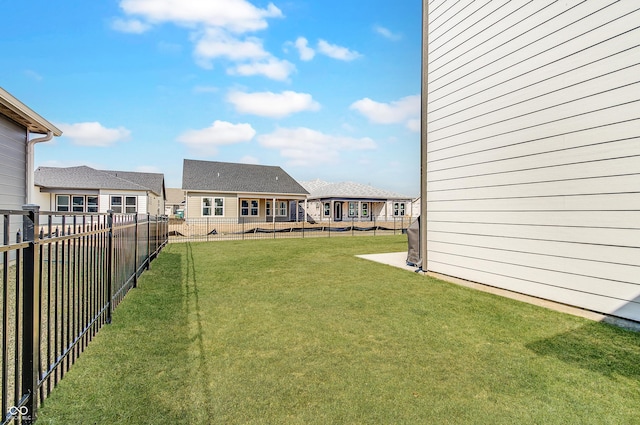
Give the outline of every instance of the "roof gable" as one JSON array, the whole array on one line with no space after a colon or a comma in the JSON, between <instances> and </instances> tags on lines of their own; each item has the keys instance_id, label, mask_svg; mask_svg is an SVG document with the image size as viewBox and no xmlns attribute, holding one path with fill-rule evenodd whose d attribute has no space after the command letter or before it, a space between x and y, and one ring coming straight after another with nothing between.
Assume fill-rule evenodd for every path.
<instances>
[{"instance_id":1,"label":"roof gable","mask_svg":"<svg viewBox=\"0 0 640 425\"><path fill-rule=\"evenodd\" d=\"M196 191L212 191L246 193L272 193L305 195L309 192L279 166L273 166L194 160L185 159L183 165L183 176L182 189Z\"/></svg>"}]
</instances>

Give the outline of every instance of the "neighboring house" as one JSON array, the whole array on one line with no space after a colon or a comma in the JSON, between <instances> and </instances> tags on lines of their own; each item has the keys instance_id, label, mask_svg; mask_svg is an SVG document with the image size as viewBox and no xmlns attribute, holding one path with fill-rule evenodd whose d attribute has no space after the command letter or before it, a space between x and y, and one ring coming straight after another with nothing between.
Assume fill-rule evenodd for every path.
<instances>
[{"instance_id":1,"label":"neighboring house","mask_svg":"<svg viewBox=\"0 0 640 425\"><path fill-rule=\"evenodd\" d=\"M313 181L303 182L302 184L309 192L306 211L308 218L317 221L345 221L349 220L366 221L387 221L402 218L410 218L412 213L412 198L368 185L352 182L330 183L317 179Z\"/></svg>"},{"instance_id":2,"label":"neighboring house","mask_svg":"<svg viewBox=\"0 0 640 425\"><path fill-rule=\"evenodd\" d=\"M185 197L185 193L182 189L174 188L167 188L166 191L167 198L165 204L165 215L170 216L168 217L184 216L184 210L186 202Z\"/></svg>"},{"instance_id":3,"label":"neighboring house","mask_svg":"<svg viewBox=\"0 0 640 425\"><path fill-rule=\"evenodd\" d=\"M424 22L429 44L423 46L424 69L429 69L423 84L423 154L421 167L426 173L425 245L422 250L424 269L640 322L640 38L640 10L637 2L500 2L498 13L468 8L469 2L435 0L422 3L429 16Z\"/></svg>"},{"instance_id":4,"label":"neighboring house","mask_svg":"<svg viewBox=\"0 0 640 425\"><path fill-rule=\"evenodd\" d=\"M163 215L165 211L165 192L164 175L159 173L148 173L124 171L97 170L87 166L78 166L65 168L49 167L39 167L35 172L35 185L37 189L36 197L43 210L66 212L73 212L102 213L112 210L116 213L132 213L136 212L140 214Z\"/></svg>"},{"instance_id":5,"label":"neighboring house","mask_svg":"<svg viewBox=\"0 0 640 425\"><path fill-rule=\"evenodd\" d=\"M248 164L191 160L185 159L183 165L183 181L182 188L186 193L185 219L213 218L234 220L248 219L270 221L297 221L302 218L298 212L308 193L303 187L280 167Z\"/></svg>"},{"instance_id":6,"label":"neighboring house","mask_svg":"<svg viewBox=\"0 0 640 425\"><path fill-rule=\"evenodd\" d=\"M22 209L23 204L32 203L34 144L47 141L62 134L61 130L43 118L0 87L0 209L10 209L15 210ZM44 135L43 137L31 138L32 134Z\"/></svg>"}]
</instances>

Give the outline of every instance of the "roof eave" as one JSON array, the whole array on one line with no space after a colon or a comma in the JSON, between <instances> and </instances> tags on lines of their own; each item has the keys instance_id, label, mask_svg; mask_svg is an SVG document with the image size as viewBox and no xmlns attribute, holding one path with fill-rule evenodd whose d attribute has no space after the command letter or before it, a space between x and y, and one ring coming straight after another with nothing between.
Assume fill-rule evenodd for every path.
<instances>
[{"instance_id":1,"label":"roof eave","mask_svg":"<svg viewBox=\"0 0 640 425\"><path fill-rule=\"evenodd\" d=\"M62 136L62 131L31 109L5 90L0 87L0 111L4 112L7 111L9 117L25 127L32 133L45 134L50 132L55 136Z\"/></svg>"}]
</instances>

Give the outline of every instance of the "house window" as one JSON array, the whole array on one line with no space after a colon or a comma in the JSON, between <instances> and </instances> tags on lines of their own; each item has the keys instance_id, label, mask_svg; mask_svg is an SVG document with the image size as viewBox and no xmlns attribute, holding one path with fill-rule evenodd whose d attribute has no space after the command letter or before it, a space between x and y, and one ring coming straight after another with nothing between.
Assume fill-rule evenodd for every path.
<instances>
[{"instance_id":1,"label":"house window","mask_svg":"<svg viewBox=\"0 0 640 425\"><path fill-rule=\"evenodd\" d=\"M362 216L364 217L368 217L369 215L369 204L367 203L362 203L361 207L362 209Z\"/></svg>"},{"instance_id":2,"label":"house window","mask_svg":"<svg viewBox=\"0 0 640 425\"><path fill-rule=\"evenodd\" d=\"M270 201L266 201L265 205L266 215L267 216L272 216L272 202Z\"/></svg>"},{"instance_id":3,"label":"house window","mask_svg":"<svg viewBox=\"0 0 640 425\"><path fill-rule=\"evenodd\" d=\"M212 214L212 198L202 198L202 216L211 216Z\"/></svg>"},{"instance_id":4,"label":"house window","mask_svg":"<svg viewBox=\"0 0 640 425\"><path fill-rule=\"evenodd\" d=\"M241 200L241 215L244 216L258 216L259 208L259 204L258 200Z\"/></svg>"},{"instance_id":5,"label":"house window","mask_svg":"<svg viewBox=\"0 0 640 425\"><path fill-rule=\"evenodd\" d=\"M72 211L75 212L84 212L85 198L84 196L72 196Z\"/></svg>"},{"instance_id":6,"label":"house window","mask_svg":"<svg viewBox=\"0 0 640 425\"><path fill-rule=\"evenodd\" d=\"M57 195L56 198L56 211L62 212L66 212L70 211L70 196L68 195Z\"/></svg>"},{"instance_id":7,"label":"house window","mask_svg":"<svg viewBox=\"0 0 640 425\"><path fill-rule=\"evenodd\" d=\"M224 214L224 202L223 198L214 198L214 215L217 216L223 216Z\"/></svg>"},{"instance_id":8,"label":"house window","mask_svg":"<svg viewBox=\"0 0 640 425\"><path fill-rule=\"evenodd\" d=\"M70 195L56 195L56 211L65 212L81 212L98 213L98 196Z\"/></svg>"},{"instance_id":9,"label":"house window","mask_svg":"<svg viewBox=\"0 0 640 425\"><path fill-rule=\"evenodd\" d=\"M202 216L212 216L210 215L219 216L224 216L224 198L216 198L206 197L202 199Z\"/></svg>"},{"instance_id":10,"label":"house window","mask_svg":"<svg viewBox=\"0 0 640 425\"><path fill-rule=\"evenodd\" d=\"M324 216L330 216L331 206L330 208L330 203L326 202L328 203L324 203Z\"/></svg>"},{"instance_id":11,"label":"house window","mask_svg":"<svg viewBox=\"0 0 640 425\"><path fill-rule=\"evenodd\" d=\"M405 203L403 202L395 202L394 205L394 216L404 216L405 214Z\"/></svg>"},{"instance_id":12,"label":"house window","mask_svg":"<svg viewBox=\"0 0 640 425\"><path fill-rule=\"evenodd\" d=\"M355 202L349 202L348 209L348 213L349 217L353 217L357 216L357 203Z\"/></svg>"},{"instance_id":13,"label":"house window","mask_svg":"<svg viewBox=\"0 0 640 425\"><path fill-rule=\"evenodd\" d=\"M285 201L277 201L276 204L276 216L287 216L287 202Z\"/></svg>"},{"instance_id":14,"label":"house window","mask_svg":"<svg viewBox=\"0 0 640 425\"><path fill-rule=\"evenodd\" d=\"M126 196L125 199L126 213L136 213L137 211L137 197L133 196Z\"/></svg>"},{"instance_id":15,"label":"house window","mask_svg":"<svg viewBox=\"0 0 640 425\"><path fill-rule=\"evenodd\" d=\"M87 196L86 199L86 206L87 210L85 211L92 213L97 213L99 209L98 208L98 197L96 196Z\"/></svg>"},{"instance_id":16,"label":"house window","mask_svg":"<svg viewBox=\"0 0 640 425\"><path fill-rule=\"evenodd\" d=\"M115 213L122 213L122 205L123 199L122 201L123 196L111 196L110 199L110 209Z\"/></svg>"},{"instance_id":17,"label":"house window","mask_svg":"<svg viewBox=\"0 0 640 425\"><path fill-rule=\"evenodd\" d=\"M110 209L115 213L135 213L137 210L137 196L126 196L114 195L110 197Z\"/></svg>"}]
</instances>

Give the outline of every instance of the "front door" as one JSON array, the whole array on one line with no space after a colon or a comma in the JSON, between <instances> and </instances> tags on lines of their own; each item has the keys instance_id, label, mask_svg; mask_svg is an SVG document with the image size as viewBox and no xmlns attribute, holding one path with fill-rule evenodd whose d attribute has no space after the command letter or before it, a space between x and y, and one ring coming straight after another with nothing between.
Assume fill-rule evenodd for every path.
<instances>
[{"instance_id":1,"label":"front door","mask_svg":"<svg viewBox=\"0 0 640 425\"><path fill-rule=\"evenodd\" d=\"M334 220L337 221L341 221L342 219L342 203L340 202L335 202L334 205Z\"/></svg>"}]
</instances>

